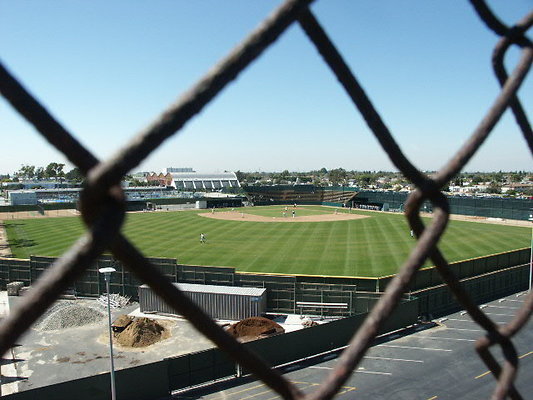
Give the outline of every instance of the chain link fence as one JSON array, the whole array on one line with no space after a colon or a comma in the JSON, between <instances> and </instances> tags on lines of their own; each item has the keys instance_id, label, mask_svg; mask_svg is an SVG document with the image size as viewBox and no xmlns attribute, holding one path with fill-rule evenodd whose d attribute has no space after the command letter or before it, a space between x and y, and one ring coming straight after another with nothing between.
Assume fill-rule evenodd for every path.
<instances>
[{"instance_id":1,"label":"chain link fence","mask_svg":"<svg viewBox=\"0 0 533 400\"><path fill-rule=\"evenodd\" d=\"M522 307L511 322L501 326L495 323L477 307L451 271L438 245L449 218L449 204L440 190L459 172L479 149L507 108L511 109L530 150L533 154L533 133L525 112L516 94L529 71L533 56L533 44L525 34L533 23L533 11L512 27L505 26L492 12L483 0L470 0L481 21L500 37L492 57L494 72L502 88L482 120L460 149L440 171L430 177L418 170L404 154L354 75L309 8L312 0L287 0L238 46L174 104L160 114L151 125L137 135L111 158L100 161L84 147L0 64L0 91L9 103L44 137L86 175L86 183L80 198L81 213L88 230L35 284L19 308L1 322L0 329L0 352L5 353L74 280L107 249L180 314L187 318L195 327L231 357L285 399L331 399L337 394L359 363L383 324L400 301L414 275L427 258L431 259L445 282L468 313L486 332L475 344L477 352L496 380L493 398L523 399L513 384L518 369L518 357L511 339L529 321L533 308L533 293L529 293ZM230 82L266 49L293 23L299 24L354 103L392 162L416 187L405 203L405 214L418 239L416 246L364 323L354 336L333 371L315 391L306 395L278 372L269 368L259 357L232 338L156 269L120 232L125 210L125 197L120 185L121 179L167 139L177 132ZM519 47L521 55L514 70L509 74L504 65L504 58L511 46ZM431 202L434 214L431 226L424 226L418 211L425 200ZM500 346L505 358L498 364L491 351L492 346Z\"/></svg>"}]
</instances>

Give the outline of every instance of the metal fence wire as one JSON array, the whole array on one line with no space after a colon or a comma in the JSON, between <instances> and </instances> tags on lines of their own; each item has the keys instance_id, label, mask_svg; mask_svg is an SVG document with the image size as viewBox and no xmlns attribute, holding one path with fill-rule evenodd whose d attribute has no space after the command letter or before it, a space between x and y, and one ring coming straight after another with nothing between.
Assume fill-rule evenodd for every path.
<instances>
[{"instance_id":1,"label":"metal fence wire","mask_svg":"<svg viewBox=\"0 0 533 400\"><path fill-rule=\"evenodd\" d=\"M518 368L518 357L511 339L528 322L533 309L533 293L529 293L522 307L508 324L498 325L477 307L451 272L438 244L449 219L448 202L440 190L462 169L486 139L507 108L511 109L529 147L533 154L533 133L525 112L516 94L532 65L533 45L525 33L533 23L533 11L512 27L505 26L492 12L483 0L469 0L476 12L485 25L500 37L492 56L493 68L501 87L500 92L477 127L459 150L441 170L430 177L417 169L404 154L348 66L309 8L311 0L287 0L239 45L195 85L110 159L100 161L83 146L0 64L0 91L7 100L43 136L85 174L86 182L80 201L82 216L88 230L36 283L19 308L3 320L0 329L0 351L3 355L58 297L103 251L108 250L179 313L186 317L196 328L239 363L285 399L331 399L338 393L360 361L376 336L379 327L396 307L414 275L427 258L431 259L445 282L468 313L486 332L475 344L476 350L497 381L493 394L493 399L523 399L513 384ZM121 179L164 141L177 132L230 82L267 48L293 23L299 24L337 78L394 164L416 187L406 202L405 214L418 239L417 244L364 323L354 334L349 346L342 354L335 368L314 392L305 395L294 385L231 337L165 278L120 232L125 213L125 199L120 185ZM504 65L504 57L512 44L520 49L521 57L514 69L509 75ZM424 226L418 212L423 201L431 201L435 218L430 226ZM497 362L489 348L499 345L505 358L501 364Z\"/></svg>"}]
</instances>

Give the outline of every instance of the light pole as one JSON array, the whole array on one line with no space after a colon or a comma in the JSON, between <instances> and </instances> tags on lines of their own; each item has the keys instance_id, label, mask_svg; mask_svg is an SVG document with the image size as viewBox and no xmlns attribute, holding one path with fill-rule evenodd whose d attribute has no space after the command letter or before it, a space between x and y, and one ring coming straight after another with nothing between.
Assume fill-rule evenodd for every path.
<instances>
[{"instance_id":1,"label":"light pole","mask_svg":"<svg viewBox=\"0 0 533 400\"><path fill-rule=\"evenodd\" d=\"M107 298L108 323L109 337L110 359L110 366L111 388L111 399L116 400L116 392L115 381L113 352L112 331L111 311L110 306L110 284L111 274L117 271L112 267L106 267L98 269L100 273L104 274L106 284Z\"/></svg>"},{"instance_id":2,"label":"light pole","mask_svg":"<svg viewBox=\"0 0 533 400\"><path fill-rule=\"evenodd\" d=\"M533 279L533 226L531 226L531 249L529 253L529 281L528 290L531 294L531 282ZM529 222L530 220L533 224L533 213L532 211L529 215ZM533 211L533 208L530 210Z\"/></svg>"}]
</instances>

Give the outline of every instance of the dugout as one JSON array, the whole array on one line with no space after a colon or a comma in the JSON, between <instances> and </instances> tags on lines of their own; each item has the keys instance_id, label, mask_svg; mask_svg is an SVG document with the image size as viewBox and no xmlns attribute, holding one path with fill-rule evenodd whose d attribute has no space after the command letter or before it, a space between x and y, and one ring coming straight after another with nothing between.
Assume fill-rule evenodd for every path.
<instances>
[{"instance_id":1,"label":"dugout","mask_svg":"<svg viewBox=\"0 0 533 400\"><path fill-rule=\"evenodd\" d=\"M242 201L243 199L239 197L225 197L223 198L204 198L203 201L205 201L206 207L207 209L216 208L230 208L241 207L243 206Z\"/></svg>"}]
</instances>

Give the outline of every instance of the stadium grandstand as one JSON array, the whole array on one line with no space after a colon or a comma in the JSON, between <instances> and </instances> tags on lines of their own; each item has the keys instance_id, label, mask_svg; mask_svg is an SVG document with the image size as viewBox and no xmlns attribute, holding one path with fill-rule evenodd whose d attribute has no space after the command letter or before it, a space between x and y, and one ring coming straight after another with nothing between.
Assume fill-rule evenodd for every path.
<instances>
[{"instance_id":1,"label":"stadium grandstand","mask_svg":"<svg viewBox=\"0 0 533 400\"><path fill-rule=\"evenodd\" d=\"M75 203L79 200L79 195L82 189L78 188L66 188L62 189L48 189L18 190L8 191L8 205L60 203ZM187 193L175 190L170 190L165 187L157 186L151 187L127 187L123 188L126 195L127 201L133 201L147 199L175 198L194 197L192 193Z\"/></svg>"},{"instance_id":2,"label":"stadium grandstand","mask_svg":"<svg viewBox=\"0 0 533 400\"><path fill-rule=\"evenodd\" d=\"M268 205L294 203L301 204L307 204L342 205L349 206L353 205L354 198L359 193L356 189L348 187L320 187L312 185L278 185L274 186L250 186L244 187L248 200L255 205Z\"/></svg>"},{"instance_id":3,"label":"stadium grandstand","mask_svg":"<svg viewBox=\"0 0 533 400\"><path fill-rule=\"evenodd\" d=\"M172 186L177 189L192 190L190 189L199 190L217 190L229 187L240 187L240 184L235 173L233 172L226 172L224 173L213 173L209 174L191 173L171 173L172 177Z\"/></svg>"},{"instance_id":4,"label":"stadium grandstand","mask_svg":"<svg viewBox=\"0 0 533 400\"><path fill-rule=\"evenodd\" d=\"M171 167L160 173L151 173L146 176L146 180L151 183L174 188L180 190L205 191L213 191L228 188L241 187L235 172L213 173L199 173L190 168L177 168Z\"/></svg>"},{"instance_id":5,"label":"stadium grandstand","mask_svg":"<svg viewBox=\"0 0 533 400\"><path fill-rule=\"evenodd\" d=\"M171 186L179 190L198 190L202 191L219 190L223 188L234 187L239 187L241 186L234 172L216 173L205 174L194 172L186 172L182 173L168 173L165 177L170 184L167 186Z\"/></svg>"},{"instance_id":6,"label":"stadium grandstand","mask_svg":"<svg viewBox=\"0 0 533 400\"><path fill-rule=\"evenodd\" d=\"M144 204L149 200L162 200L157 204L170 204L169 201L173 199L196 199L206 197L210 193L217 193L226 188L241 188L240 182L234 172L214 173L199 173L190 168L166 168L162 173L146 172L139 172L132 174L133 182L137 181L146 183L150 186L132 186L130 181L123 182L123 190L129 203L138 202ZM11 206L26 205L55 204L59 203L74 204L79 200L79 195L82 189L78 187L57 187L53 188L45 188L6 190L7 200L5 205ZM230 203L226 198L221 200L211 199L206 203L213 207L221 207L225 204L233 207L242 205L242 199L240 198Z\"/></svg>"},{"instance_id":7,"label":"stadium grandstand","mask_svg":"<svg viewBox=\"0 0 533 400\"><path fill-rule=\"evenodd\" d=\"M361 190L353 187L320 187L312 185L274 185L270 186L243 186L248 201L256 205L296 204L342 206L372 210L403 212L404 204L408 196L407 192ZM446 196L450 205L451 214L467 215L490 218L495 218L517 220L526 220L530 219L533 202L529 199L517 199L497 197L462 196ZM429 213L433 211L431 203L427 201L421 205L421 211Z\"/></svg>"}]
</instances>

